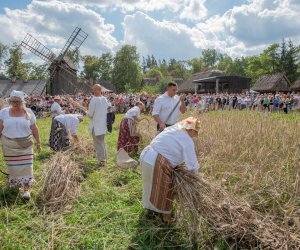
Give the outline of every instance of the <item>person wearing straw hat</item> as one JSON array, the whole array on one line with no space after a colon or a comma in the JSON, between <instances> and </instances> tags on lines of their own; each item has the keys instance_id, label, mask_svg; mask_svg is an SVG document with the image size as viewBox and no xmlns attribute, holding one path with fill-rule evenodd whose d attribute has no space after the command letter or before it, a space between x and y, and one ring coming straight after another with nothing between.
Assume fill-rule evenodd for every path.
<instances>
[{"instance_id":1,"label":"person wearing straw hat","mask_svg":"<svg viewBox=\"0 0 300 250\"><path fill-rule=\"evenodd\" d=\"M80 141L77 135L77 128L79 125L83 120L83 116L80 114L66 114L62 115L59 115L54 118L52 123L49 141L49 146L55 151L59 151L67 149L70 145L70 139L69 135L71 135L75 142L76 142Z\"/></svg>"},{"instance_id":2,"label":"person wearing straw hat","mask_svg":"<svg viewBox=\"0 0 300 250\"><path fill-rule=\"evenodd\" d=\"M192 172L198 175L199 164L196 153L196 148L193 139L197 137L200 125L198 120L196 118L190 117L166 129L153 139L149 146L146 147L141 154L140 159L142 173L143 193L143 206L150 210L163 214L163 221L172 221L171 213L174 194L173 192L172 173L176 167L182 164L185 164L186 168Z\"/></svg>"},{"instance_id":3,"label":"person wearing straw hat","mask_svg":"<svg viewBox=\"0 0 300 250\"><path fill-rule=\"evenodd\" d=\"M117 145L118 150L122 148L128 153L137 153L138 149L139 137L137 134L137 129L136 124L141 121L140 115L142 111L143 111L145 107L143 103L141 102L137 102L135 107L132 108L127 111L124 117L121 122L119 132L118 143L118 147Z\"/></svg>"},{"instance_id":4,"label":"person wearing straw hat","mask_svg":"<svg viewBox=\"0 0 300 250\"><path fill-rule=\"evenodd\" d=\"M173 82L169 82L167 87L167 91L162 95L160 96L155 100L153 108L152 115L157 124L157 131L160 132L164 130L167 127L171 126L175 124L179 121L179 116L181 112L182 114L186 112L186 107L185 102L186 96L184 95L180 96L176 95L177 90L178 88L177 83Z\"/></svg>"},{"instance_id":5,"label":"person wearing straw hat","mask_svg":"<svg viewBox=\"0 0 300 250\"><path fill-rule=\"evenodd\" d=\"M23 198L28 200L30 197L30 191L31 187L35 182L33 175L33 144L34 146L33 137L36 141L36 149L39 154L41 150L41 145L38 127L36 125L36 118L31 109L25 107L25 95L23 92L14 90L10 95L9 101L10 107L0 110L0 133L4 158L8 168L9 180L10 187L17 188L23 188L24 190Z\"/></svg>"},{"instance_id":6,"label":"person wearing straw hat","mask_svg":"<svg viewBox=\"0 0 300 250\"><path fill-rule=\"evenodd\" d=\"M60 105L61 101L61 100L60 96L55 96L54 99L53 105L52 103L50 110L51 110L51 117L53 118L57 116L58 115L64 114L64 112L61 107Z\"/></svg>"},{"instance_id":7,"label":"person wearing straw hat","mask_svg":"<svg viewBox=\"0 0 300 250\"><path fill-rule=\"evenodd\" d=\"M98 83L93 86L93 91L94 95L90 102L89 107L87 112L87 116L91 118L90 125L90 132L93 138L94 145L99 163L101 166L105 164L108 158L104 139L107 127L107 112L109 104L106 98L102 96L101 87Z\"/></svg>"}]
</instances>

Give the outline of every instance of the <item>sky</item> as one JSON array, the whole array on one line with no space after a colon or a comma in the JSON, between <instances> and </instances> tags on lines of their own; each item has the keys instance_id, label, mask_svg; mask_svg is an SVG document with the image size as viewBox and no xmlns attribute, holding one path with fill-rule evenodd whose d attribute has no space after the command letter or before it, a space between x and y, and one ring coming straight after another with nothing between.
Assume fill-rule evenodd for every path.
<instances>
[{"instance_id":1,"label":"sky","mask_svg":"<svg viewBox=\"0 0 300 250\"><path fill-rule=\"evenodd\" d=\"M59 52L74 29L79 26L89 35L81 49L82 55L89 54L100 56L104 52L115 53L123 44L136 45L140 56L153 55L159 59L164 59L174 58L178 60L184 60L201 56L202 49L213 48L234 57L248 56L261 53L269 44L281 42L282 38L291 38L296 44L300 44L300 0L147 0L19 0L0 0L0 41L5 44L20 43L27 33L30 33L55 53Z\"/></svg>"}]
</instances>

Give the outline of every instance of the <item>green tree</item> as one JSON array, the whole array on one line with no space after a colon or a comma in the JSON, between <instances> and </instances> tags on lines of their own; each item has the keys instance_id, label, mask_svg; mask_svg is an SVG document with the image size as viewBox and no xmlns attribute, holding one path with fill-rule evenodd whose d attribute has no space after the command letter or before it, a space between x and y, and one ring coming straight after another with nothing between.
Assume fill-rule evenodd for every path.
<instances>
[{"instance_id":1,"label":"green tree","mask_svg":"<svg viewBox=\"0 0 300 250\"><path fill-rule=\"evenodd\" d=\"M22 61L23 57L23 53L20 47L20 46L15 43L14 43L12 47L9 50L9 57L5 62L6 68L7 66L7 70L6 72L9 78L15 77L18 79L24 79L27 77L26 74L26 66Z\"/></svg>"},{"instance_id":2,"label":"green tree","mask_svg":"<svg viewBox=\"0 0 300 250\"><path fill-rule=\"evenodd\" d=\"M245 76L247 76L246 69L247 71L248 63L248 58L242 57L240 58L235 58L232 62L227 68L226 66L225 73L228 75Z\"/></svg>"},{"instance_id":3,"label":"green tree","mask_svg":"<svg viewBox=\"0 0 300 250\"><path fill-rule=\"evenodd\" d=\"M41 65L31 64L30 71L28 77L28 79L33 80L47 80L48 76L48 65Z\"/></svg>"},{"instance_id":4,"label":"green tree","mask_svg":"<svg viewBox=\"0 0 300 250\"><path fill-rule=\"evenodd\" d=\"M113 57L111 54L112 53L103 53L99 59L100 63L99 68L100 80L111 80L112 67Z\"/></svg>"},{"instance_id":5,"label":"green tree","mask_svg":"<svg viewBox=\"0 0 300 250\"><path fill-rule=\"evenodd\" d=\"M113 61L112 80L116 88L117 92L125 92L125 84L127 87L127 89L134 90L138 90L140 87L142 76L141 68L139 62L139 57L136 46L124 45L116 54Z\"/></svg>"},{"instance_id":6,"label":"green tree","mask_svg":"<svg viewBox=\"0 0 300 250\"><path fill-rule=\"evenodd\" d=\"M159 79L162 79L163 78L163 74L161 72L158 67L156 67L151 69L144 75L147 77L155 77Z\"/></svg>"},{"instance_id":7,"label":"green tree","mask_svg":"<svg viewBox=\"0 0 300 250\"><path fill-rule=\"evenodd\" d=\"M202 58L194 58L192 59L188 61L187 60L187 64L191 67L191 73L194 74L202 71L204 67L203 65L203 61Z\"/></svg>"},{"instance_id":8,"label":"green tree","mask_svg":"<svg viewBox=\"0 0 300 250\"><path fill-rule=\"evenodd\" d=\"M205 67L211 68L215 67L218 61L219 61L220 55L215 49L206 49L202 51L202 56L203 62Z\"/></svg>"},{"instance_id":9,"label":"green tree","mask_svg":"<svg viewBox=\"0 0 300 250\"><path fill-rule=\"evenodd\" d=\"M299 73L297 72L299 60L299 47L294 46L292 40L289 40L288 45L288 49L286 55L285 67L284 72L291 83L295 82L298 78L299 77Z\"/></svg>"},{"instance_id":10,"label":"green tree","mask_svg":"<svg viewBox=\"0 0 300 250\"><path fill-rule=\"evenodd\" d=\"M233 63L233 59L229 56L225 54L224 55L220 55L218 65L216 66L218 70L224 71L224 72L228 71L229 68L232 67Z\"/></svg>"},{"instance_id":11,"label":"green tree","mask_svg":"<svg viewBox=\"0 0 300 250\"><path fill-rule=\"evenodd\" d=\"M95 80L98 79L99 75L100 67L100 61L98 57L89 55L87 55L82 57L83 63L83 69L82 76L87 79L91 79Z\"/></svg>"},{"instance_id":12,"label":"green tree","mask_svg":"<svg viewBox=\"0 0 300 250\"><path fill-rule=\"evenodd\" d=\"M184 79L189 75L187 70L188 66L186 62L184 61L177 61L177 60L173 58L174 59L170 59L168 69L170 77L171 75L174 78L184 78Z\"/></svg>"},{"instance_id":13,"label":"green tree","mask_svg":"<svg viewBox=\"0 0 300 250\"><path fill-rule=\"evenodd\" d=\"M7 56L8 48L7 46L0 42L0 69L3 64L5 57Z\"/></svg>"}]
</instances>

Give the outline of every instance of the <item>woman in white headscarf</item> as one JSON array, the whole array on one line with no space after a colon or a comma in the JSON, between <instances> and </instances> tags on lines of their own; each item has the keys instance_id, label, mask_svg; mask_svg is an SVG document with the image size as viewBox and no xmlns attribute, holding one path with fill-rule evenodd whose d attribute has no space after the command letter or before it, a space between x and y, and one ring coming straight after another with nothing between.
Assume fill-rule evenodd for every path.
<instances>
[{"instance_id":1,"label":"woman in white headscarf","mask_svg":"<svg viewBox=\"0 0 300 250\"><path fill-rule=\"evenodd\" d=\"M193 139L197 137L200 126L200 122L196 118L190 117L166 129L153 139L149 146L146 147L141 154L140 160L142 173L143 191L143 206L148 209L163 214L163 220L167 222L172 219L171 214L174 195L174 188L172 180L172 175L174 170L178 165L185 164L186 168L194 174L198 174L199 168L200 166L197 158L195 145Z\"/></svg>"},{"instance_id":2,"label":"woman in white headscarf","mask_svg":"<svg viewBox=\"0 0 300 250\"><path fill-rule=\"evenodd\" d=\"M75 142L79 141L79 139L77 135L77 128L79 125L83 120L83 116L80 114L63 114L56 116L53 120L50 133L49 144L51 148L55 151L62 151L67 149L70 145L70 139L69 135L71 135Z\"/></svg>"},{"instance_id":3,"label":"woman in white headscarf","mask_svg":"<svg viewBox=\"0 0 300 250\"><path fill-rule=\"evenodd\" d=\"M31 187L35 182L33 175L33 145L34 147L33 137L36 141L36 149L39 154L41 150L41 146L39 132L36 122L36 118L31 109L25 107L25 94L20 91L12 91L9 100L9 107L5 108L0 111L0 133L4 158L8 168L9 182L10 187L17 188L23 188L24 190L23 198L29 200L30 198L30 191Z\"/></svg>"}]
</instances>

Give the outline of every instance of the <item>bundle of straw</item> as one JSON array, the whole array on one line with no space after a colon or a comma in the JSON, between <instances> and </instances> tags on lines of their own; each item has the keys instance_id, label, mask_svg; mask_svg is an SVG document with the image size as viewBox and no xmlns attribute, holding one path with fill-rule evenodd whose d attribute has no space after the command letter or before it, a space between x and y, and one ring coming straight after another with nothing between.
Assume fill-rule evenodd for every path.
<instances>
[{"instance_id":1,"label":"bundle of straw","mask_svg":"<svg viewBox=\"0 0 300 250\"><path fill-rule=\"evenodd\" d=\"M44 174L44 182L40 192L40 198L45 210L49 212L54 212L60 210L64 208L79 196L81 191L81 179L82 177L80 169L77 163L70 158L70 155L62 153L56 153L52 158L49 165Z\"/></svg>"},{"instance_id":2,"label":"bundle of straw","mask_svg":"<svg viewBox=\"0 0 300 250\"><path fill-rule=\"evenodd\" d=\"M95 152L93 144L84 139L81 139L80 141L72 143L72 145L69 149L65 151L65 154L72 156L72 157L77 156L85 156L85 157L89 155L95 156Z\"/></svg>"},{"instance_id":3,"label":"bundle of straw","mask_svg":"<svg viewBox=\"0 0 300 250\"><path fill-rule=\"evenodd\" d=\"M174 183L179 216L187 227L193 238L200 232L200 227L201 219L203 219L209 224L210 228L222 237L226 239L233 239L236 243L236 247L245 246L252 248L256 247L260 249L299 249L300 243L299 233L293 232L280 225L271 217L266 217L251 208L246 202L239 200L228 193L217 184L212 181L206 181L201 177L190 173L184 166L180 166L174 173L173 179Z\"/></svg>"}]
</instances>

